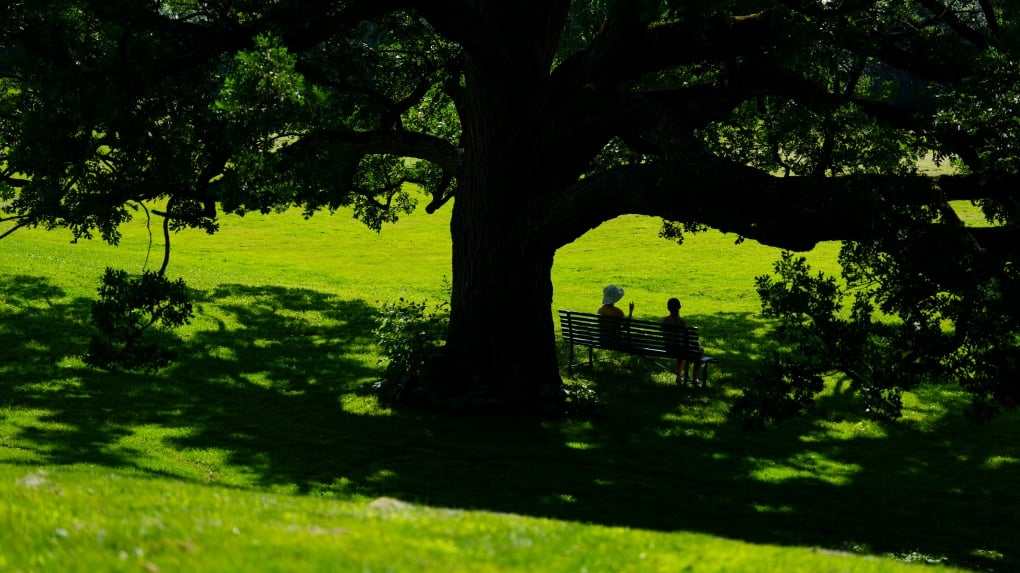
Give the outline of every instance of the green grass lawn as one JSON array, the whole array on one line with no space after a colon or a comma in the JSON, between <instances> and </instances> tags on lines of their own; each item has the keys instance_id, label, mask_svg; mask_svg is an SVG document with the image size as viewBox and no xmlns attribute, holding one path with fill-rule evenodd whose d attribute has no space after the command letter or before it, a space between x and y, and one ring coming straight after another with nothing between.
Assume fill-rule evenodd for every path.
<instances>
[{"instance_id":1,"label":"green grass lawn","mask_svg":"<svg viewBox=\"0 0 1020 573\"><path fill-rule=\"evenodd\" d=\"M106 265L141 271L150 239L141 220L131 224L119 249L92 242L69 246L67 233L21 230L0 243L0 571L356 570L361 571L913 571L927 568L1008 571L1020 569L1019 417L1013 413L976 426L962 417L966 397L955 388L930 387L908 396L904 419L884 426L863 419L853 398L836 379L814 415L759 434L744 434L727 409L771 342L753 290L753 277L769 271L778 251L714 232L690 236L682 248L657 238L658 220L641 217L618 218L561 250L555 262L553 309L595 310L606 282L623 285L640 318L663 316L669 296L681 297L687 318L701 326L708 351L722 360L707 391L683 390L645 361L603 354L595 369L581 368L570 382L597 389L604 408L589 419L550 421L442 417L382 408L369 390L380 370L371 332L378 303L402 297L441 300L450 260L447 213L414 215L376 234L341 214L303 221L299 213L225 218L217 236L188 232L176 236L170 274L185 277L198 296L196 320L177 334L184 358L155 376L89 370L78 357L87 345L89 300ZM835 273L836 245L822 245L809 255L816 267ZM162 252L158 232L152 259Z\"/></svg>"}]
</instances>

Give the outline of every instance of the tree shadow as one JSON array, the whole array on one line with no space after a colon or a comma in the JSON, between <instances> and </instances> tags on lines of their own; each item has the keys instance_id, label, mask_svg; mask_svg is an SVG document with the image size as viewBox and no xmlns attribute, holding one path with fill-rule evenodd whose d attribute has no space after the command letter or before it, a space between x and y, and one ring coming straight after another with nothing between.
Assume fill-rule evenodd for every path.
<instances>
[{"instance_id":1,"label":"tree shadow","mask_svg":"<svg viewBox=\"0 0 1020 573\"><path fill-rule=\"evenodd\" d=\"M84 325L90 313L89 300L66 301L66 292L43 278L22 275L6 276L0 275L0 333L3 341L0 345L0 379L7 385L46 379L54 374L53 368L62 357L72 353L87 340L88 332Z\"/></svg>"},{"instance_id":2,"label":"tree shadow","mask_svg":"<svg viewBox=\"0 0 1020 573\"><path fill-rule=\"evenodd\" d=\"M1014 540L1018 530L1016 483L1020 483L1017 447L1001 436L1015 434L1015 416L978 428L949 424L931 430L898 423L878 434L842 435L831 432L821 420L799 420L763 434L745 434L728 418L727 405L770 341L762 334L763 322L750 315L692 316L720 363L706 390L679 388L639 361L607 360L580 376L604 394L604 411L589 419L556 421L444 416L380 409L362 391L379 373L373 346L374 306L305 289L227 285L199 295L200 327L184 338L181 361L159 375L95 372L73 361L86 345L88 300L71 300L42 278L0 277L4 293L0 401L11 418L0 421L5 443L22 450L5 463L46 464L89 463L180 479L341 498L390 496L430 505L515 513L625 527L697 531L747 541L945 559L948 563L1001 572L1020 567ZM42 411L37 417L17 418L19 411ZM148 430L155 445L134 439Z\"/></svg>"}]
</instances>

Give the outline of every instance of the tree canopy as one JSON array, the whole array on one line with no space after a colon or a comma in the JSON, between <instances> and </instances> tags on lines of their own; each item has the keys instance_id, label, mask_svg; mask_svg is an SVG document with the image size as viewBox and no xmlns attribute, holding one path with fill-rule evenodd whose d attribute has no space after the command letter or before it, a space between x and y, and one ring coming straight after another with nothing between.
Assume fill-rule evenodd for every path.
<instances>
[{"instance_id":1,"label":"tree canopy","mask_svg":"<svg viewBox=\"0 0 1020 573\"><path fill-rule=\"evenodd\" d=\"M449 337L428 398L444 405L550 412L562 402L551 312L550 271L555 250L605 221L629 212L663 217L665 237L710 227L793 251L807 250L821 240L846 240L841 259L855 302L844 312L842 291L789 255L777 264L778 277L758 280L765 306L809 359L786 364L785 375L759 380L744 406L763 419L800 409L825 370L842 369L882 415L896 415L899 392L930 379L957 379L983 404L1017 405L1020 367L1020 272L1017 267L1020 6L993 0L694 0L517 0L497 3L472 0L12 0L0 28L0 236L25 226L68 227L76 237L118 241L118 227L139 203L164 202L165 235L187 227L216 231L218 213L302 207L309 213L349 206L374 229L423 203L429 212L452 203L453 276ZM975 201L991 224L968 228L950 207L953 200ZM955 174L930 176L916 170L923 156L955 165ZM509 313L526 336L495 332L484 325ZM900 318L894 327L877 320L879 314Z\"/></svg>"}]
</instances>

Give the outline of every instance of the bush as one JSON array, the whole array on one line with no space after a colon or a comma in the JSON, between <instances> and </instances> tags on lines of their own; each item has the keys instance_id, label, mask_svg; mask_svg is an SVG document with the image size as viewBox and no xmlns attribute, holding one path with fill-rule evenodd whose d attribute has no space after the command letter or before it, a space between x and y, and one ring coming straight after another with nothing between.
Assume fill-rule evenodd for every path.
<instances>
[{"instance_id":1,"label":"bush","mask_svg":"<svg viewBox=\"0 0 1020 573\"><path fill-rule=\"evenodd\" d=\"M432 306L426 301L416 302L401 298L394 302L383 303L377 321L377 326L373 331L383 355L379 362L386 365L383 374L375 386L383 400L394 402L418 402L428 400L431 395L430 388L447 336L449 324L449 305L446 301Z\"/></svg>"},{"instance_id":2,"label":"bush","mask_svg":"<svg viewBox=\"0 0 1020 573\"><path fill-rule=\"evenodd\" d=\"M824 389L824 380L801 362L787 360L781 357L770 357L764 366L754 373L750 383L734 403L732 411L741 422L744 430L764 430L769 424L793 418L809 411L814 407L814 397Z\"/></svg>"},{"instance_id":3,"label":"bush","mask_svg":"<svg viewBox=\"0 0 1020 573\"><path fill-rule=\"evenodd\" d=\"M587 383L579 382L564 385L563 390L565 402L565 413L567 417L579 419L583 419L592 417L601 413L603 409L603 403L601 398L597 391Z\"/></svg>"},{"instance_id":4,"label":"bush","mask_svg":"<svg viewBox=\"0 0 1020 573\"><path fill-rule=\"evenodd\" d=\"M107 268L98 291L99 297L92 305L92 320L98 331L91 340L89 349L83 358L88 365L99 368L154 371L167 365L175 358L175 353L150 330L154 325L159 330L169 330L189 323L194 311L183 279L171 281L159 272L145 271L140 277L129 277L125 271Z\"/></svg>"}]
</instances>

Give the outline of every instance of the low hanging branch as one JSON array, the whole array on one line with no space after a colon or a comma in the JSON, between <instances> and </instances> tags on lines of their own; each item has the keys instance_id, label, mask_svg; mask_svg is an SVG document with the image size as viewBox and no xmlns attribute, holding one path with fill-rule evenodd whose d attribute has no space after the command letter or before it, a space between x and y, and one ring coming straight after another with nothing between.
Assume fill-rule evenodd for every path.
<instances>
[{"instance_id":1,"label":"low hanging branch","mask_svg":"<svg viewBox=\"0 0 1020 573\"><path fill-rule=\"evenodd\" d=\"M170 223L173 217L173 208L177 200L177 196L173 196L168 200L165 212L156 210L153 210L152 213L163 217L162 227L164 238L164 257L160 268L156 273L161 276L164 275L169 264L171 248L170 229ZM150 232L150 247L151 245L151 230Z\"/></svg>"},{"instance_id":2,"label":"low hanging branch","mask_svg":"<svg viewBox=\"0 0 1020 573\"><path fill-rule=\"evenodd\" d=\"M168 201L166 211L149 210L141 201L137 205L146 213L150 252L152 247L151 214L163 216L164 254L162 265L158 271L144 270L139 277L129 276L126 271L107 268L98 291L98 299L92 305L92 320L98 331L92 338L89 348L83 358L87 364L98 368L155 371L168 365L175 358L175 353L166 343L154 340L148 333L155 327L163 332L163 336L169 336L169 331L190 322L193 312L188 290L183 280L170 281L165 275L170 255L170 227L176 196Z\"/></svg>"},{"instance_id":3,"label":"low hanging branch","mask_svg":"<svg viewBox=\"0 0 1020 573\"><path fill-rule=\"evenodd\" d=\"M16 231L29 225L27 222L18 222L11 228L1 234L0 235L0 241ZM27 216L19 216L13 217L0 219L0 223L3 223L11 221L16 221L22 219L27 219Z\"/></svg>"},{"instance_id":4,"label":"low hanging branch","mask_svg":"<svg viewBox=\"0 0 1020 573\"><path fill-rule=\"evenodd\" d=\"M175 197L172 197L167 204L167 213L164 217L162 228L164 236L164 256L162 264L158 272L159 275L164 276L169 263L171 244L169 227L173 210L173 205L175 201Z\"/></svg>"}]
</instances>

